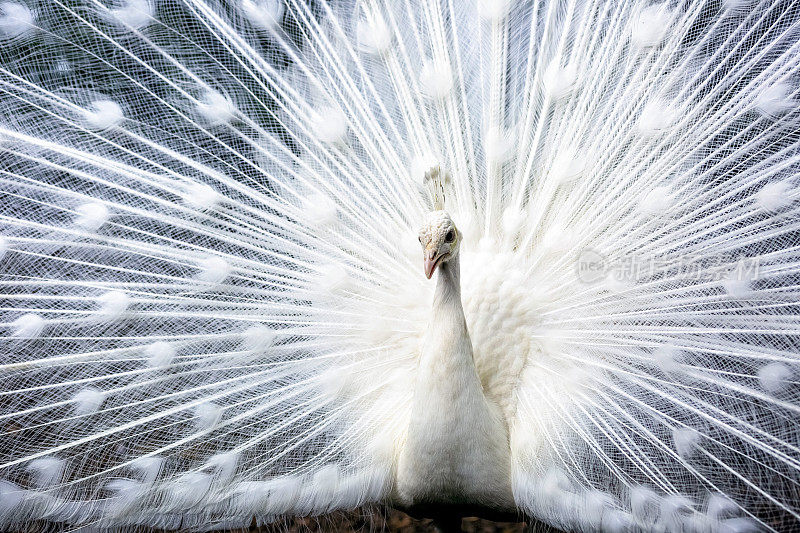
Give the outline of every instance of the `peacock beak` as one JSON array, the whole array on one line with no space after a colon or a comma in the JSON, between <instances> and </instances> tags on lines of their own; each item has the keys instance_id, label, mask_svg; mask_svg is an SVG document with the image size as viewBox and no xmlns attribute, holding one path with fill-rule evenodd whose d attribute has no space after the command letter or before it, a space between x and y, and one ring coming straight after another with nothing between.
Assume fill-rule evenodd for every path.
<instances>
[{"instance_id":1,"label":"peacock beak","mask_svg":"<svg viewBox=\"0 0 800 533\"><path fill-rule=\"evenodd\" d=\"M438 250L432 249L426 249L424 252L424 269L427 279L431 278L442 256L438 254Z\"/></svg>"}]
</instances>

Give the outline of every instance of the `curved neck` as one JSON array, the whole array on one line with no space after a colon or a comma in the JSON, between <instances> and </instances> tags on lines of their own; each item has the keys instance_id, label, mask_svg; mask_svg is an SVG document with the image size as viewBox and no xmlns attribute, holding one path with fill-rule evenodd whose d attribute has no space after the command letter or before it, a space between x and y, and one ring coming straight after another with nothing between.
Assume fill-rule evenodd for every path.
<instances>
[{"instance_id":1,"label":"curved neck","mask_svg":"<svg viewBox=\"0 0 800 533\"><path fill-rule=\"evenodd\" d=\"M450 307L456 305L461 311L463 317L463 311L461 303L460 276L460 267L458 255L450 260L439 265L437 280L433 303L434 311L439 307L446 306Z\"/></svg>"},{"instance_id":2,"label":"curved neck","mask_svg":"<svg viewBox=\"0 0 800 533\"><path fill-rule=\"evenodd\" d=\"M437 281L429 323L422 341L405 441L398 463L397 485L400 498L408 504L431 502L448 504L480 501L484 494L491 494L484 499L499 507L513 501L510 492L507 431L498 411L487 401L475 364L472 346L461 302L458 257L438 266Z\"/></svg>"},{"instance_id":3,"label":"curved neck","mask_svg":"<svg viewBox=\"0 0 800 533\"><path fill-rule=\"evenodd\" d=\"M446 368L452 365L462 366L471 374L475 373L472 347L461 300L459 260L457 256L439 265L431 313L423 343L422 356L421 361L423 365L432 365L442 368Z\"/></svg>"}]
</instances>

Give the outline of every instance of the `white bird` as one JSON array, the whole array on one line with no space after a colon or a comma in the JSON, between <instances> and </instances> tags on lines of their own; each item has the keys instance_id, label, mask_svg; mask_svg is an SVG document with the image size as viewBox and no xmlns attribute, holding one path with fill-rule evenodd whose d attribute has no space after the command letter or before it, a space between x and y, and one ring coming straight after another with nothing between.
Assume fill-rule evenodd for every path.
<instances>
[{"instance_id":1,"label":"white bird","mask_svg":"<svg viewBox=\"0 0 800 533\"><path fill-rule=\"evenodd\" d=\"M433 211L421 230L419 239L424 248L424 270L428 279L439 270L431 315L424 335L412 386L413 396L405 440L398 453L395 499L405 506L447 503L451 504L470 503L503 510L514 510L510 472L511 461L508 434L508 420L497 405L487 398L475 365L473 351L461 300L459 253L460 233L446 211ZM487 393L492 394L491 382L487 380ZM502 373L502 369L495 369L494 375Z\"/></svg>"},{"instance_id":2,"label":"white bird","mask_svg":"<svg viewBox=\"0 0 800 533\"><path fill-rule=\"evenodd\" d=\"M800 528L800 204L800 6L796 0L477 0L426 2L411 0L108 0L0 0L0 493L0 531L27 530L33 521L52 528L200 530L235 528L383 503L437 518L476 512L530 517L567 531L725 532L790 531Z\"/></svg>"}]
</instances>

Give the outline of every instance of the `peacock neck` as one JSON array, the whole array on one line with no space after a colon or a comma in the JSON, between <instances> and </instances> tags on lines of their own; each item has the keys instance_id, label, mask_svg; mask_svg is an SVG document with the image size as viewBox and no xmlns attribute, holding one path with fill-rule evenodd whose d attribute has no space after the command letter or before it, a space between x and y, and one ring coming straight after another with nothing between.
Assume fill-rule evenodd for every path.
<instances>
[{"instance_id":1,"label":"peacock neck","mask_svg":"<svg viewBox=\"0 0 800 533\"><path fill-rule=\"evenodd\" d=\"M455 364L468 374L477 376L474 362L472 345L461 300L460 269L458 257L455 257L439 265L430 318L428 325L422 363L445 369Z\"/></svg>"},{"instance_id":2,"label":"peacock neck","mask_svg":"<svg viewBox=\"0 0 800 533\"><path fill-rule=\"evenodd\" d=\"M473 503L501 508L511 507L513 503L510 487L507 430L498 410L486 399L475 365L472 346L461 301L459 259L454 258L439 265L430 321L422 343L419 364L415 377L412 405L406 440L398 461L397 499L406 506L426 503Z\"/></svg>"},{"instance_id":3,"label":"peacock neck","mask_svg":"<svg viewBox=\"0 0 800 533\"><path fill-rule=\"evenodd\" d=\"M434 315L437 309L446 310L459 310L462 317L463 315L463 310L461 302L460 267L458 256L441 264L438 269L438 275L433 303Z\"/></svg>"}]
</instances>

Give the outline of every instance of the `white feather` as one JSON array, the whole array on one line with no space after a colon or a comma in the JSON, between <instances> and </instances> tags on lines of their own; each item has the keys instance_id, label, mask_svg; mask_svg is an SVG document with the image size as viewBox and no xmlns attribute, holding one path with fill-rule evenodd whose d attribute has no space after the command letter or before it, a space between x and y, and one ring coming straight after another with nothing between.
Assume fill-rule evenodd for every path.
<instances>
[{"instance_id":1,"label":"white feather","mask_svg":"<svg viewBox=\"0 0 800 533\"><path fill-rule=\"evenodd\" d=\"M144 354L147 359L147 364L152 368L161 368L169 366L175 358L176 350L174 346L164 341L157 341L146 346L144 350Z\"/></svg>"},{"instance_id":2,"label":"white feather","mask_svg":"<svg viewBox=\"0 0 800 533\"><path fill-rule=\"evenodd\" d=\"M763 529L757 522L749 518L739 517L722 521L718 528L719 533L755 533Z\"/></svg>"},{"instance_id":3,"label":"white feather","mask_svg":"<svg viewBox=\"0 0 800 533\"><path fill-rule=\"evenodd\" d=\"M108 130L118 126L125 119L122 107L115 101L107 100L97 100L91 103L88 109L84 110L83 118L90 129L101 131Z\"/></svg>"},{"instance_id":4,"label":"white feather","mask_svg":"<svg viewBox=\"0 0 800 533\"><path fill-rule=\"evenodd\" d=\"M689 458L693 456L697 450L700 442L700 435L695 429L687 427L677 427L672 432L673 441L675 449L682 457Z\"/></svg>"},{"instance_id":5,"label":"white feather","mask_svg":"<svg viewBox=\"0 0 800 533\"><path fill-rule=\"evenodd\" d=\"M722 5L724 9L735 11L738 10L742 10L752 6L752 0L722 0Z\"/></svg>"},{"instance_id":6,"label":"white feather","mask_svg":"<svg viewBox=\"0 0 800 533\"><path fill-rule=\"evenodd\" d=\"M304 486L297 498L296 506L296 510L300 515L313 514L321 514L335 507L336 503L335 499L339 493L340 473L338 466L334 464L323 466L314 474L312 478L304 483Z\"/></svg>"},{"instance_id":7,"label":"white feather","mask_svg":"<svg viewBox=\"0 0 800 533\"><path fill-rule=\"evenodd\" d=\"M652 489L642 486L631 487L630 494L630 505L633 517L636 522L644 527L655 523L659 515L661 503L660 499Z\"/></svg>"},{"instance_id":8,"label":"white feather","mask_svg":"<svg viewBox=\"0 0 800 533\"><path fill-rule=\"evenodd\" d=\"M484 151L487 159L494 164L501 164L511 158L513 154L514 140L512 135L496 127L488 129L485 134Z\"/></svg>"},{"instance_id":9,"label":"white feather","mask_svg":"<svg viewBox=\"0 0 800 533\"><path fill-rule=\"evenodd\" d=\"M662 99L656 98L646 103L641 110L637 126L639 133L646 136L651 136L664 133L675 124L679 117L679 111L669 103Z\"/></svg>"},{"instance_id":10,"label":"white feather","mask_svg":"<svg viewBox=\"0 0 800 533\"><path fill-rule=\"evenodd\" d=\"M220 203L222 198L220 194L207 184L201 183L190 183L181 192L181 196L184 202L194 208L203 211L214 209Z\"/></svg>"},{"instance_id":11,"label":"white feather","mask_svg":"<svg viewBox=\"0 0 800 533\"><path fill-rule=\"evenodd\" d=\"M270 328L262 325L258 325L251 327L244 331L241 345L241 349L247 352L255 352L261 354L271 347L275 343L277 336L276 332Z\"/></svg>"},{"instance_id":12,"label":"white feather","mask_svg":"<svg viewBox=\"0 0 800 533\"><path fill-rule=\"evenodd\" d=\"M320 295L334 295L339 294L346 290L350 284L350 278L346 270L340 265L333 264L324 266L319 268L318 288Z\"/></svg>"},{"instance_id":13,"label":"white feather","mask_svg":"<svg viewBox=\"0 0 800 533\"><path fill-rule=\"evenodd\" d=\"M729 296L735 299L745 299L751 295L752 291L749 279L742 277L738 272L731 272L722 280L722 286Z\"/></svg>"},{"instance_id":14,"label":"white feather","mask_svg":"<svg viewBox=\"0 0 800 533\"><path fill-rule=\"evenodd\" d=\"M5 39L16 38L32 31L35 27L35 16L32 10L24 4L15 2L4 2L0 4L0 36Z\"/></svg>"},{"instance_id":15,"label":"white feather","mask_svg":"<svg viewBox=\"0 0 800 533\"><path fill-rule=\"evenodd\" d=\"M765 365L759 369L757 375L760 386L767 392L773 394L777 394L783 391L790 386L790 382L794 376L792 369L784 363L774 362Z\"/></svg>"},{"instance_id":16,"label":"white feather","mask_svg":"<svg viewBox=\"0 0 800 533\"><path fill-rule=\"evenodd\" d=\"M709 518L714 521L718 521L729 518L733 515L738 514L740 508L729 498L723 494L710 494L706 504L706 512Z\"/></svg>"},{"instance_id":17,"label":"white feather","mask_svg":"<svg viewBox=\"0 0 800 533\"><path fill-rule=\"evenodd\" d=\"M132 512L138 509L144 496L147 494L147 486L143 483L135 480L118 478L110 481L105 485L105 489L113 494L107 504L107 510L110 515L117 516Z\"/></svg>"},{"instance_id":18,"label":"white feather","mask_svg":"<svg viewBox=\"0 0 800 533\"><path fill-rule=\"evenodd\" d=\"M34 485L40 488L49 488L59 483L63 475L66 463L65 460L53 457L43 457L31 461L27 466L27 470L32 474L32 481Z\"/></svg>"},{"instance_id":19,"label":"white feather","mask_svg":"<svg viewBox=\"0 0 800 533\"><path fill-rule=\"evenodd\" d=\"M648 191L640 199L638 207L641 213L651 217L663 216L670 213L674 206L675 199L669 187L665 186L655 187Z\"/></svg>"},{"instance_id":20,"label":"white feather","mask_svg":"<svg viewBox=\"0 0 800 533\"><path fill-rule=\"evenodd\" d=\"M511 0L478 0L477 4L478 14L489 22L496 22L507 15L511 5Z\"/></svg>"},{"instance_id":21,"label":"white feather","mask_svg":"<svg viewBox=\"0 0 800 533\"><path fill-rule=\"evenodd\" d=\"M453 73L449 63L439 60L426 60L421 67L420 76L420 82L423 92L428 96L435 99L442 99L449 95L453 86Z\"/></svg>"},{"instance_id":22,"label":"white feather","mask_svg":"<svg viewBox=\"0 0 800 533\"><path fill-rule=\"evenodd\" d=\"M425 152L420 154L415 155L412 160L410 165L411 171L411 179L416 183L423 185L425 184L428 176L432 169L442 168L442 162L443 158L438 154L429 152Z\"/></svg>"},{"instance_id":23,"label":"white feather","mask_svg":"<svg viewBox=\"0 0 800 533\"><path fill-rule=\"evenodd\" d=\"M599 529L609 520L606 517L612 513L615 507L614 499L608 494L601 491L593 490L588 492L583 496L584 500L584 513L582 520L591 527Z\"/></svg>"},{"instance_id":24,"label":"white feather","mask_svg":"<svg viewBox=\"0 0 800 533\"><path fill-rule=\"evenodd\" d=\"M382 17L370 14L358 20L356 30L358 42L363 49L368 52L373 54L380 55L386 54L389 50L392 44L393 39L392 32Z\"/></svg>"},{"instance_id":25,"label":"white feather","mask_svg":"<svg viewBox=\"0 0 800 533\"><path fill-rule=\"evenodd\" d=\"M792 201L791 194L791 184L785 181L769 183L763 186L756 194L756 202L760 209L767 212L772 213L779 211L790 205Z\"/></svg>"},{"instance_id":26,"label":"white feather","mask_svg":"<svg viewBox=\"0 0 800 533\"><path fill-rule=\"evenodd\" d=\"M78 214L75 220L75 224L82 229L88 232L95 232L107 222L110 215L107 207L103 204L95 202L80 205L76 210Z\"/></svg>"},{"instance_id":27,"label":"white feather","mask_svg":"<svg viewBox=\"0 0 800 533\"><path fill-rule=\"evenodd\" d=\"M211 402L205 402L196 406L194 410L194 417L195 425L198 430L205 431L213 429L218 424L222 417L223 411L222 407Z\"/></svg>"},{"instance_id":28,"label":"white feather","mask_svg":"<svg viewBox=\"0 0 800 533\"><path fill-rule=\"evenodd\" d=\"M242 0L241 5L242 12L249 21L255 26L261 29L268 30L274 29L279 25L285 9L284 4L278 0Z\"/></svg>"},{"instance_id":29,"label":"white feather","mask_svg":"<svg viewBox=\"0 0 800 533\"><path fill-rule=\"evenodd\" d=\"M206 89L195 102L196 108L198 112L210 125L214 126L224 124L230 122L235 117L236 109L232 101L226 96L218 92L211 89Z\"/></svg>"},{"instance_id":30,"label":"white feather","mask_svg":"<svg viewBox=\"0 0 800 533\"><path fill-rule=\"evenodd\" d=\"M680 350L673 346L669 345L657 347L652 353L652 358L660 370L666 373L672 373L680 370Z\"/></svg>"},{"instance_id":31,"label":"white feather","mask_svg":"<svg viewBox=\"0 0 800 533\"><path fill-rule=\"evenodd\" d=\"M271 488L271 484L267 481L244 481L237 484L233 490L232 498L233 500L233 507L240 513L248 515L253 515L268 509L267 504Z\"/></svg>"},{"instance_id":32,"label":"white feather","mask_svg":"<svg viewBox=\"0 0 800 533\"><path fill-rule=\"evenodd\" d=\"M550 168L550 176L559 183L564 183L569 182L578 178L586 171L587 163L586 157L578 154L577 150L570 148L561 149L556 156L553 161Z\"/></svg>"},{"instance_id":33,"label":"white feather","mask_svg":"<svg viewBox=\"0 0 800 533\"><path fill-rule=\"evenodd\" d=\"M651 5L640 9L636 17L632 20L631 29L631 41L635 46L643 48L658 45L664 40L670 27L673 14L669 9L667 3L665 2Z\"/></svg>"},{"instance_id":34,"label":"white feather","mask_svg":"<svg viewBox=\"0 0 800 533\"><path fill-rule=\"evenodd\" d=\"M314 112L311 122L311 130L318 138L322 142L328 144L335 144L339 145L344 143L346 139L348 129L347 118L341 110L335 107L325 106Z\"/></svg>"},{"instance_id":35,"label":"white feather","mask_svg":"<svg viewBox=\"0 0 800 533\"><path fill-rule=\"evenodd\" d=\"M544 89L546 94L553 98L563 98L569 95L576 87L578 77L575 65L561 66L557 62L553 62L548 67L544 74L543 79Z\"/></svg>"},{"instance_id":36,"label":"white feather","mask_svg":"<svg viewBox=\"0 0 800 533\"><path fill-rule=\"evenodd\" d=\"M112 15L118 22L118 23L136 30L143 28L152 22L154 17L154 6L149 0L126 0L121 7L111 10Z\"/></svg>"},{"instance_id":37,"label":"white feather","mask_svg":"<svg viewBox=\"0 0 800 533\"><path fill-rule=\"evenodd\" d=\"M269 481L269 496L265 507L265 511L276 514L284 514L296 507L302 487L301 479L297 476L282 476Z\"/></svg>"},{"instance_id":38,"label":"white feather","mask_svg":"<svg viewBox=\"0 0 800 533\"><path fill-rule=\"evenodd\" d=\"M660 519L665 528L670 531L680 531L685 528L685 524L690 521L693 511L693 504L690 499L683 495L679 494L670 494L663 499L661 504Z\"/></svg>"},{"instance_id":39,"label":"white feather","mask_svg":"<svg viewBox=\"0 0 800 533\"><path fill-rule=\"evenodd\" d=\"M95 313L95 317L98 321L109 322L116 320L122 316L128 309L131 303L131 297L123 291L113 290L104 293L96 299L98 307Z\"/></svg>"},{"instance_id":40,"label":"white feather","mask_svg":"<svg viewBox=\"0 0 800 533\"><path fill-rule=\"evenodd\" d=\"M525 220L525 215L522 211L518 210L513 207L509 207L503 212L502 219L502 226L505 233L510 236L514 236L521 230Z\"/></svg>"},{"instance_id":41,"label":"white feather","mask_svg":"<svg viewBox=\"0 0 800 533\"><path fill-rule=\"evenodd\" d=\"M216 476L215 481L218 486L226 485L234 479L239 460L240 460L240 455L234 452L226 452L211 457L208 462L208 466L215 471Z\"/></svg>"},{"instance_id":42,"label":"white feather","mask_svg":"<svg viewBox=\"0 0 800 533\"><path fill-rule=\"evenodd\" d=\"M135 459L130 463L130 469L134 471L141 476L143 482L147 484L152 484L156 479L163 468L164 460L162 457L156 456L143 456Z\"/></svg>"},{"instance_id":43,"label":"white feather","mask_svg":"<svg viewBox=\"0 0 800 533\"><path fill-rule=\"evenodd\" d=\"M214 255L210 255L198 261L198 267L200 271L195 278L202 284L206 284L212 286L217 286L223 283L231 274L232 268L228 261L222 257Z\"/></svg>"},{"instance_id":44,"label":"white feather","mask_svg":"<svg viewBox=\"0 0 800 533\"><path fill-rule=\"evenodd\" d=\"M75 414L79 416L91 414L97 412L100 408L106 397L104 392L94 387L86 387L74 395L72 400L75 404Z\"/></svg>"},{"instance_id":45,"label":"white feather","mask_svg":"<svg viewBox=\"0 0 800 533\"><path fill-rule=\"evenodd\" d=\"M24 507L26 491L20 487L11 483L4 481L0 481L0 524L10 524Z\"/></svg>"},{"instance_id":46,"label":"white feather","mask_svg":"<svg viewBox=\"0 0 800 533\"><path fill-rule=\"evenodd\" d=\"M776 117L792 109L797 107L797 104L791 97L793 90L787 83L776 83L778 84L769 85L763 88L757 93L754 104L755 108L764 115L770 117Z\"/></svg>"},{"instance_id":47,"label":"white feather","mask_svg":"<svg viewBox=\"0 0 800 533\"><path fill-rule=\"evenodd\" d=\"M314 228L323 228L334 224L337 219L338 211L335 203L327 196L321 193L312 195L306 202L304 210L308 221Z\"/></svg>"},{"instance_id":48,"label":"white feather","mask_svg":"<svg viewBox=\"0 0 800 533\"><path fill-rule=\"evenodd\" d=\"M183 509L190 509L199 505L207 496L211 488L211 484L213 479L211 475L203 472L189 472L180 476L171 482L166 487L166 505L168 509L175 511Z\"/></svg>"},{"instance_id":49,"label":"white feather","mask_svg":"<svg viewBox=\"0 0 800 533\"><path fill-rule=\"evenodd\" d=\"M629 514L618 511L609 511L604 514L601 526L601 529L609 533L624 533L633 529L633 522Z\"/></svg>"},{"instance_id":50,"label":"white feather","mask_svg":"<svg viewBox=\"0 0 800 533\"><path fill-rule=\"evenodd\" d=\"M33 313L27 313L14 320L11 325L14 329L13 336L19 338L31 339L39 337L43 332L45 328L46 322L40 315Z\"/></svg>"}]
</instances>

